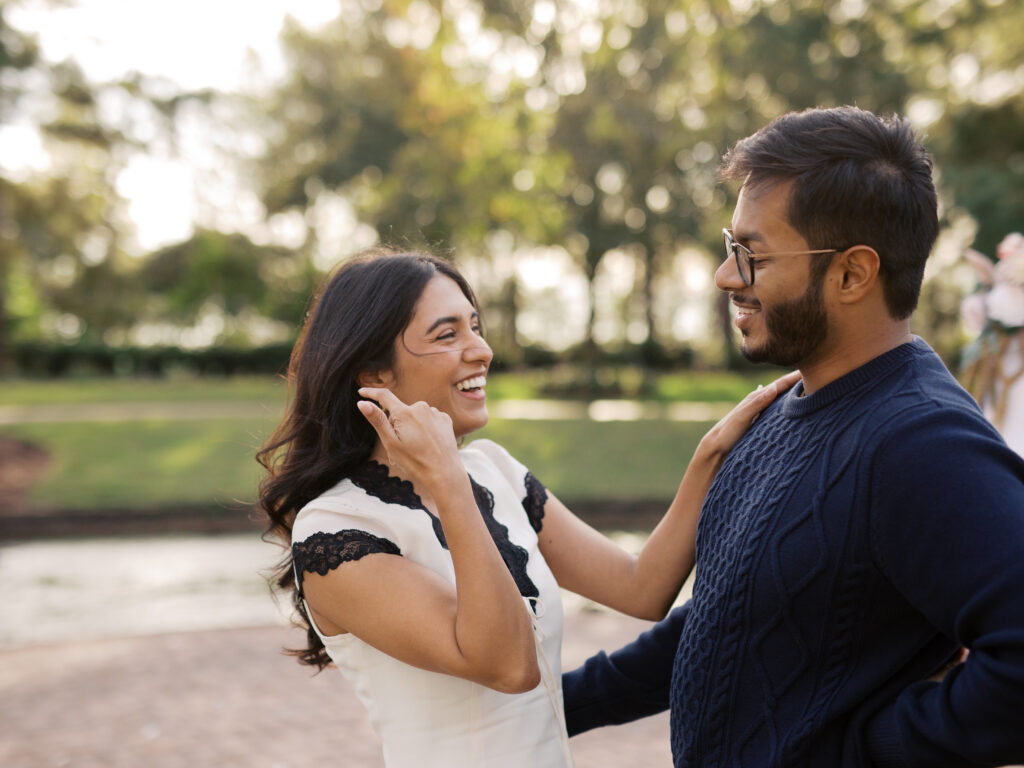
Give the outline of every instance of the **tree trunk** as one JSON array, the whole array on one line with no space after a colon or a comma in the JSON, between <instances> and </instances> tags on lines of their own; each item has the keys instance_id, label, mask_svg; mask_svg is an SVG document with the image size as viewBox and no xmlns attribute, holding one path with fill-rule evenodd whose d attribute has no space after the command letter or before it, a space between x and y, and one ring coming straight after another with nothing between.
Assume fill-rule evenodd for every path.
<instances>
[{"instance_id":1,"label":"tree trunk","mask_svg":"<svg viewBox=\"0 0 1024 768\"><path fill-rule=\"evenodd\" d=\"M732 369L736 367L741 357L734 340L733 325L730 310L730 304L729 293L719 292L716 302L716 313L718 320L717 324L723 341L724 361L726 369Z\"/></svg>"}]
</instances>

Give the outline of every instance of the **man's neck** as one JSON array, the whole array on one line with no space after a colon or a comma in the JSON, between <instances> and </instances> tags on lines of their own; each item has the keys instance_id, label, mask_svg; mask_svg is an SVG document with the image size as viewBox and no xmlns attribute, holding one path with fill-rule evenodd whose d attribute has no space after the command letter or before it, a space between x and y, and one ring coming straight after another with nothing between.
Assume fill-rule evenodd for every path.
<instances>
[{"instance_id":1,"label":"man's neck","mask_svg":"<svg viewBox=\"0 0 1024 768\"><path fill-rule=\"evenodd\" d=\"M863 326L855 330L839 334L833 339L827 341L812 358L798 365L803 378L803 389L805 394L810 394L893 349L912 340L908 319L869 327Z\"/></svg>"}]
</instances>

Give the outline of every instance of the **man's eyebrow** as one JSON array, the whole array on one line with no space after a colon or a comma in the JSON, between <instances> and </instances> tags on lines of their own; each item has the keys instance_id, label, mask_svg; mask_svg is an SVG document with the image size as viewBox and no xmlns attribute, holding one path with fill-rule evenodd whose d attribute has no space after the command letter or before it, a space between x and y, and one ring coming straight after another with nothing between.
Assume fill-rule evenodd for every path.
<instances>
[{"instance_id":1,"label":"man's eyebrow","mask_svg":"<svg viewBox=\"0 0 1024 768\"><path fill-rule=\"evenodd\" d=\"M432 332L439 326L450 323L457 323L459 319L457 316L446 316L438 319L426 330L426 335ZM474 311L471 315L471 320L477 320L479 317L479 313Z\"/></svg>"},{"instance_id":2,"label":"man's eyebrow","mask_svg":"<svg viewBox=\"0 0 1024 768\"><path fill-rule=\"evenodd\" d=\"M743 244L746 244L752 242L764 242L764 241L759 232L733 231L733 239Z\"/></svg>"}]
</instances>

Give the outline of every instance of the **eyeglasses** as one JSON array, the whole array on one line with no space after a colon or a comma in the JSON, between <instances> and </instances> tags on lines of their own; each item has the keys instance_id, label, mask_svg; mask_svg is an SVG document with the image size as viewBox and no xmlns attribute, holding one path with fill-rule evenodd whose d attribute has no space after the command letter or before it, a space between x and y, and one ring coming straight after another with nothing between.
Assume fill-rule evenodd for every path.
<instances>
[{"instance_id":1,"label":"eyeglasses","mask_svg":"<svg viewBox=\"0 0 1024 768\"><path fill-rule=\"evenodd\" d=\"M745 286L753 286L755 278L755 265L758 258L772 256L801 255L835 253L848 249L839 248L786 252L755 253L745 246L735 240L732 233L729 229L722 229L727 258L731 257L735 259L738 272Z\"/></svg>"}]
</instances>

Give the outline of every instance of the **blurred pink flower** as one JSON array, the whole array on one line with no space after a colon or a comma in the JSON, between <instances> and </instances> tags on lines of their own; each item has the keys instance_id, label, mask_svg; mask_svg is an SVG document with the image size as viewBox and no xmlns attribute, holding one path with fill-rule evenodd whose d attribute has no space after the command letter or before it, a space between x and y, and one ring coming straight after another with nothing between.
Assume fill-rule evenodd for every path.
<instances>
[{"instance_id":1,"label":"blurred pink flower","mask_svg":"<svg viewBox=\"0 0 1024 768\"><path fill-rule=\"evenodd\" d=\"M960 312L964 328L969 334L977 334L984 330L988 318L984 296L979 293L975 293L967 296L961 304Z\"/></svg>"},{"instance_id":2,"label":"blurred pink flower","mask_svg":"<svg viewBox=\"0 0 1024 768\"><path fill-rule=\"evenodd\" d=\"M981 286L975 293L965 298L961 304L961 316L965 330L973 334L985 331L991 321L996 324L994 330L1001 328L1012 331L1024 327L1024 235L1016 231L1005 236L997 247L998 260L994 263L983 254L973 249L967 249L964 254L965 258L975 269Z\"/></svg>"},{"instance_id":3,"label":"blurred pink flower","mask_svg":"<svg viewBox=\"0 0 1024 768\"><path fill-rule=\"evenodd\" d=\"M987 295L985 303L989 316L998 323L1011 328L1024 326L1024 287L1007 283L997 283Z\"/></svg>"},{"instance_id":4,"label":"blurred pink flower","mask_svg":"<svg viewBox=\"0 0 1024 768\"><path fill-rule=\"evenodd\" d=\"M997 258L1001 260L1009 259L1016 255L1024 260L1024 235L1017 232L1007 234L997 247Z\"/></svg>"},{"instance_id":5,"label":"blurred pink flower","mask_svg":"<svg viewBox=\"0 0 1024 768\"><path fill-rule=\"evenodd\" d=\"M977 250L971 249L967 249L964 253L965 258L972 266L977 274L980 283L987 286L992 284L994 277L994 266L993 261Z\"/></svg>"},{"instance_id":6,"label":"blurred pink flower","mask_svg":"<svg viewBox=\"0 0 1024 768\"><path fill-rule=\"evenodd\" d=\"M994 272L994 281L997 283L1007 283L1019 286L1024 286L1024 238L1022 238L1022 247L1006 256L1002 257L1000 261L995 265Z\"/></svg>"}]
</instances>

